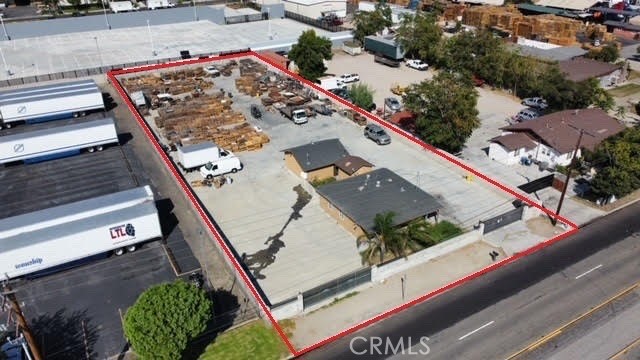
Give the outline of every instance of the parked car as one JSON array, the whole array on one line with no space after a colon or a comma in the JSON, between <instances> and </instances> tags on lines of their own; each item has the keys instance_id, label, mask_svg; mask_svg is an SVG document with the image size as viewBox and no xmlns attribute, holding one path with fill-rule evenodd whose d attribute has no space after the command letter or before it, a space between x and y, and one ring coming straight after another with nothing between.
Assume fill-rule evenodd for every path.
<instances>
[{"instance_id":1,"label":"parked car","mask_svg":"<svg viewBox=\"0 0 640 360\"><path fill-rule=\"evenodd\" d=\"M340 76L340 80L344 83L347 83L356 82L360 80L359 75L354 73L355 74L344 74Z\"/></svg>"},{"instance_id":2,"label":"parked car","mask_svg":"<svg viewBox=\"0 0 640 360\"><path fill-rule=\"evenodd\" d=\"M380 145L385 145L390 143L391 139L384 129L378 125L374 124L367 124L364 130L364 135L365 137L374 141Z\"/></svg>"},{"instance_id":3,"label":"parked car","mask_svg":"<svg viewBox=\"0 0 640 360\"><path fill-rule=\"evenodd\" d=\"M343 88L339 88L335 89L331 89L330 92L331 92L345 100L351 103L353 103L353 100L350 98L348 90L347 90Z\"/></svg>"},{"instance_id":4,"label":"parked car","mask_svg":"<svg viewBox=\"0 0 640 360\"><path fill-rule=\"evenodd\" d=\"M329 116L333 114L333 110L324 104L315 104L311 105L311 107L317 114Z\"/></svg>"},{"instance_id":5,"label":"parked car","mask_svg":"<svg viewBox=\"0 0 640 360\"><path fill-rule=\"evenodd\" d=\"M215 67L216 66L211 65L203 68L203 69L205 72L213 77L217 77L221 75L220 71Z\"/></svg>"},{"instance_id":6,"label":"parked car","mask_svg":"<svg viewBox=\"0 0 640 360\"><path fill-rule=\"evenodd\" d=\"M533 97L531 98L527 98L523 99L522 104L530 107L543 110L547 108L548 106L547 102L542 98L540 97Z\"/></svg>"},{"instance_id":7,"label":"parked car","mask_svg":"<svg viewBox=\"0 0 640 360\"><path fill-rule=\"evenodd\" d=\"M522 122L534 119L540 116L540 114L534 109L528 108L522 110L516 114L513 118L514 121L518 122Z\"/></svg>"},{"instance_id":8,"label":"parked car","mask_svg":"<svg viewBox=\"0 0 640 360\"><path fill-rule=\"evenodd\" d=\"M385 107L394 112L400 111L401 107L399 100L394 97L387 97L389 98L385 98Z\"/></svg>"},{"instance_id":9,"label":"parked car","mask_svg":"<svg viewBox=\"0 0 640 360\"><path fill-rule=\"evenodd\" d=\"M411 60L407 60L406 63L407 67L408 67L419 70L427 70L429 66L429 65L421 60L417 59L409 59Z\"/></svg>"}]
</instances>

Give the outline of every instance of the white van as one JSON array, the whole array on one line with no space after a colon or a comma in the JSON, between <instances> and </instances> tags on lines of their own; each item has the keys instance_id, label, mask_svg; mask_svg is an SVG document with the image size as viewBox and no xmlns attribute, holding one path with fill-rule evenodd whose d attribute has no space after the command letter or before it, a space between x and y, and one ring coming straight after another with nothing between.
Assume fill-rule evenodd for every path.
<instances>
[{"instance_id":1,"label":"white van","mask_svg":"<svg viewBox=\"0 0 640 360\"><path fill-rule=\"evenodd\" d=\"M323 76L325 77L321 77L315 82L321 87L326 90L339 89L339 88L346 89L347 89L347 87L339 77L333 76Z\"/></svg>"},{"instance_id":2,"label":"white van","mask_svg":"<svg viewBox=\"0 0 640 360\"><path fill-rule=\"evenodd\" d=\"M200 172L204 179L211 179L216 176L223 175L229 173L235 173L243 168L243 165L238 157L232 156L228 156L214 162L210 162L200 168Z\"/></svg>"}]
</instances>

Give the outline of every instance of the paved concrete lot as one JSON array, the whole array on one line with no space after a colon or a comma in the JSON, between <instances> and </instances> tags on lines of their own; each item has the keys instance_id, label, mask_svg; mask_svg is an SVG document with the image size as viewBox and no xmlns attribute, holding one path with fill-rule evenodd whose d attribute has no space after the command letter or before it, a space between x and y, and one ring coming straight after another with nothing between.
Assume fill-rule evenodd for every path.
<instances>
[{"instance_id":1,"label":"paved concrete lot","mask_svg":"<svg viewBox=\"0 0 640 360\"><path fill-rule=\"evenodd\" d=\"M136 252L95 262L64 272L20 284L15 287L19 301L24 304L22 308L40 346L44 357L51 360L85 359L87 350L92 359L104 359L118 354L129 349L122 333L121 317L135 301L140 293L151 285L174 280L175 276L160 242L154 242L146 245ZM85 349L85 338L89 347Z\"/></svg>"},{"instance_id":2,"label":"paved concrete lot","mask_svg":"<svg viewBox=\"0 0 640 360\"><path fill-rule=\"evenodd\" d=\"M303 126L295 126L278 114L267 112L259 122L246 117L270 136L271 142L260 151L238 154L246 168L233 176L233 182L219 189L203 187L194 189L239 253L246 255L246 263L250 267L273 304L360 267L360 260L355 244L355 240L318 207L318 200L312 189L285 168L281 150L316 140L339 138L351 154L363 157L378 167L387 167L436 197L444 204L443 217L468 228L479 221L512 209L512 198L481 181L465 179L465 172L456 166L394 135L392 145L381 147L363 137L362 128L336 114L332 117L318 116ZM301 217L297 217L291 209L299 195L293 188L300 184L312 194L312 199L299 210ZM248 114L249 104L257 100L238 94L233 94L234 108ZM228 90L233 87L231 78L218 78L217 85ZM185 176L190 181L200 179L199 173L190 173Z\"/></svg>"},{"instance_id":3,"label":"paved concrete lot","mask_svg":"<svg viewBox=\"0 0 640 360\"><path fill-rule=\"evenodd\" d=\"M413 83L417 83L432 78L434 74L433 70L423 71L416 70L408 67L403 63L399 68L395 68L380 64L374 62L374 56L370 54L366 53L356 56L352 56L343 52L342 50L336 50L331 61L327 64L327 73L339 75L346 73L356 73L360 75L360 82L368 85L375 91L374 96L374 101L378 108L383 108L384 98L393 96L402 101L401 97L393 94L390 90L392 85L397 84L403 87Z\"/></svg>"},{"instance_id":4,"label":"paved concrete lot","mask_svg":"<svg viewBox=\"0 0 640 360\"><path fill-rule=\"evenodd\" d=\"M161 25L151 20L151 36L149 33L145 17L136 18L136 22L127 24L127 28L115 28L111 30L100 30L102 25L100 17L92 17L95 28L87 29L82 32L24 38L0 43L7 63L7 69L14 75L8 76L6 71L0 72L0 79L16 78L111 65L120 66L126 63L180 57L180 50L189 50L192 55L266 46L284 41L295 43L301 32L309 28L306 24L298 23L288 19L275 19L270 21L271 34L274 40L269 39L269 25L267 21L228 25L217 25L208 21L174 23ZM319 29L315 29L316 33L323 36L340 36ZM47 20L33 24L48 24Z\"/></svg>"}]
</instances>

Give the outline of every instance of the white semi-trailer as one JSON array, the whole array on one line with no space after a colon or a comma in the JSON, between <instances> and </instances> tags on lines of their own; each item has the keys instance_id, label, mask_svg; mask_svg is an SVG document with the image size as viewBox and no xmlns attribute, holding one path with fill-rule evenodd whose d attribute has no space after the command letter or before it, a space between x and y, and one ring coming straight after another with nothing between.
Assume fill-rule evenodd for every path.
<instances>
[{"instance_id":1,"label":"white semi-trailer","mask_svg":"<svg viewBox=\"0 0 640 360\"><path fill-rule=\"evenodd\" d=\"M103 150L105 146L119 143L114 121L111 117L92 121L67 125L4 136L0 136L0 164L21 161L32 163L74 155L83 150L91 152Z\"/></svg>"},{"instance_id":2,"label":"white semi-trailer","mask_svg":"<svg viewBox=\"0 0 640 360\"><path fill-rule=\"evenodd\" d=\"M99 255L112 253L120 255L127 251L135 251L139 243L163 237L155 203L153 199L123 207L116 207L87 216L74 216L77 210L85 209L99 197L67 205L61 211L60 207L49 208L38 212L40 226L28 227L25 231L5 237L0 237L0 276L4 279L12 279L45 271ZM0 220L0 228L6 229L13 223L24 224L22 217L34 218L33 213ZM46 223L50 217L58 219L58 221ZM120 199L126 203L130 199ZM66 217L67 221L59 221ZM118 195L111 200L117 200Z\"/></svg>"},{"instance_id":3,"label":"white semi-trailer","mask_svg":"<svg viewBox=\"0 0 640 360\"><path fill-rule=\"evenodd\" d=\"M168 0L147 0L146 3L146 7L151 10L157 9L160 8L165 8L174 7L175 5Z\"/></svg>"},{"instance_id":4,"label":"white semi-trailer","mask_svg":"<svg viewBox=\"0 0 640 360\"><path fill-rule=\"evenodd\" d=\"M0 127L10 127L16 123L24 121L29 123L46 121L72 117L84 116L87 112L95 110L104 110L105 106L101 92L94 80L83 80L36 87L14 89L0 92Z\"/></svg>"}]
</instances>

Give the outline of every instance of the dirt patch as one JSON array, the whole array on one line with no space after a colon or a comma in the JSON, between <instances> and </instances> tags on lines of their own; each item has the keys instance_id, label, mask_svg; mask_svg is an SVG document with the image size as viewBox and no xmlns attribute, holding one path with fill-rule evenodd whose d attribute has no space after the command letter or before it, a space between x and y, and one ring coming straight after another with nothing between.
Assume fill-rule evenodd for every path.
<instances>
[{"instance_id":1,"label":"dirt patch","mask_svg":"<svg viewBox=\"0 0 640 360\"><path fill-rule=\"evenodd\" d=\"M548 238L554 237L556 235L560 234L566 230L559 226L553 226L550 219L546 216L540 216L535 218L531 219L526 222L527 228L534 234Z\"/></svg>"}]
</instances>

